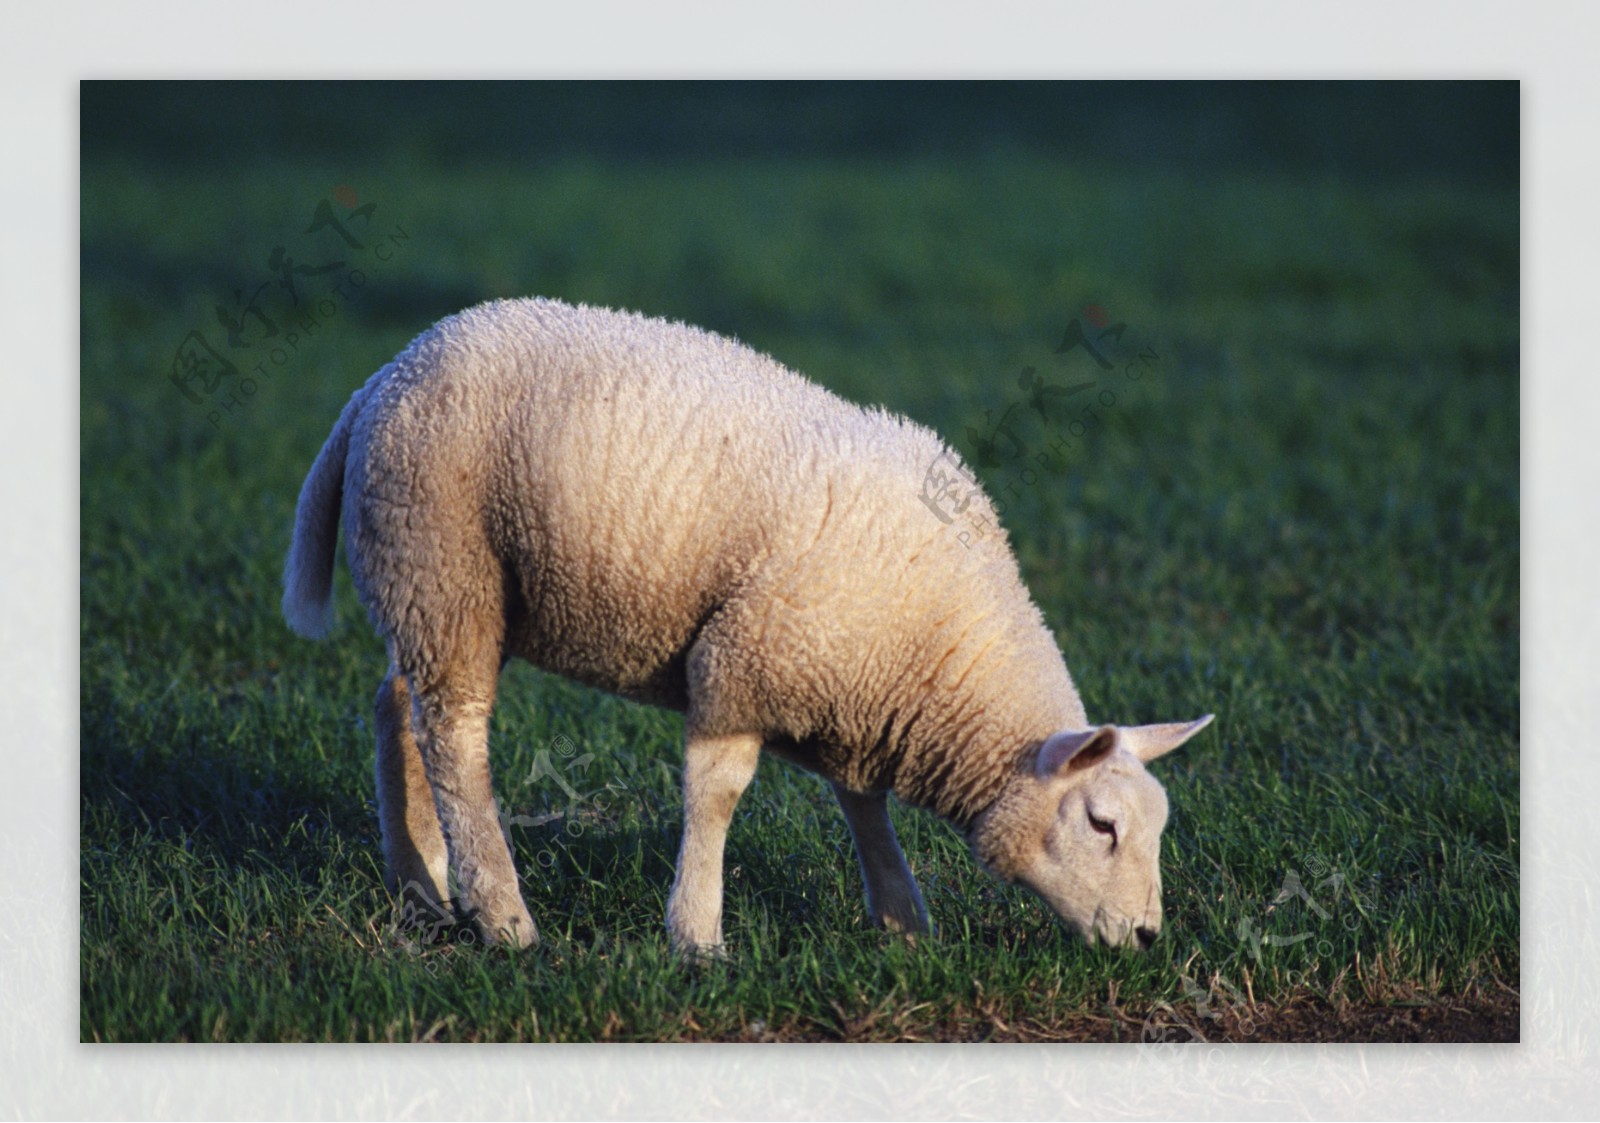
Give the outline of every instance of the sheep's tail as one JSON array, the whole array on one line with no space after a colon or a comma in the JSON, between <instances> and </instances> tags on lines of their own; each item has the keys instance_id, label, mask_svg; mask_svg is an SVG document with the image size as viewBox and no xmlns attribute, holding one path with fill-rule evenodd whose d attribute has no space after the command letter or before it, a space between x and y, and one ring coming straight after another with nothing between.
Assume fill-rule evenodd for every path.
<instances>
[{"instance_id":1,"label":"sheep's tail","mask_svg":"<svg viewBox=\"0 0 1600 1123\"><path fill-rule=\"evenodd\" d=\"M332 579L344 488L345 466L349 449L351 425L366 388L355 393L342 412L304 482L298 499L293 537L284 572L283 614L292 630L306 638L319 639L326 635L332 622Z\"/></svg>"}]
</instances>

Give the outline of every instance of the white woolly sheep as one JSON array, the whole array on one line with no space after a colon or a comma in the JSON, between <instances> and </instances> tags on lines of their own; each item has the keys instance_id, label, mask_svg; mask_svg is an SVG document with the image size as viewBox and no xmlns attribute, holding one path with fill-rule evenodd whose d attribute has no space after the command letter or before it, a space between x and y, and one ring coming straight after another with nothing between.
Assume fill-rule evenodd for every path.
<instances>
[{"instance_id":1,"label":"white woolly sheep","mask_svg":"<svg viewBox=\"0 0 1600 1123\"><path fill-rule=\"evenodd\" d=\"M666 917L673 946L690 955L720 950L724 838L763 748L830 781L856 844L871 919L894 930L927 932L927 910L892 829L886 795L933 810L962 830L989 871L1030 887L1088 941L1147 946L1162 924L1158 845L1168 812L1164 791L1143 764L1181 744L1210 721L1133 727L1092 724L1001 532L975 536L962 526L998 525L990 501L974 486L960 500L966 518L938 517L961 462L931 431L884 411L861 409L735 341L687 325L541 299L494 301L449 317L422 334L351 397L309 474L299 498L282 608L294 630L314 638L328 629L333 561L341 517L355 588L387 646L390 668L376 698L377 784L387 882L446 908L453 869L462 910L488 940L522 946L536 940L491 791L487 730L500 669L512 655L591 686L686 713L684 832Z\"/></svg>"}]
</instances>

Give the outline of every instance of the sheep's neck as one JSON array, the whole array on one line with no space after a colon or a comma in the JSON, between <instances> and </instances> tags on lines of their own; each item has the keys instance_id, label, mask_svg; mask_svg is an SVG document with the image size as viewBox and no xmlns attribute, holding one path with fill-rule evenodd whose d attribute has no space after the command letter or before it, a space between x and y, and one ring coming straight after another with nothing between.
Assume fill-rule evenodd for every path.
<instances>
[{"instance_id":1,"label":"sheep's neck","mask_svg":"<svg viewBox=\"0 0 1600 1123\"><path fill-rule=\"evenodd\" d=\"M1087 725L1083 708L1053 638L1043 627L1032 641L992 652L949 697L931 701L941 720L926 721L909 730L895 773L893 789L900 800L930 809L964 830L998 798L1019 763L1053 732Z\"/></svg>"}]
</instances>

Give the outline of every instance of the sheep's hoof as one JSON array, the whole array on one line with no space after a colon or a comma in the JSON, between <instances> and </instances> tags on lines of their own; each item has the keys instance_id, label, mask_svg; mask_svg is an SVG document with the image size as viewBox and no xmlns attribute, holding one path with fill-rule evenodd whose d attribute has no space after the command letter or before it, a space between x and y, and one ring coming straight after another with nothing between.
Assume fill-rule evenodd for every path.
<instances>
[{"instance_id":1,"label":"sheep's hoof","mask_svg":"<svg viewBox=\"0 0 1600 1123\"><path fill-rule=\"evenodd\" d=\"M927 926L916 928L904 928L889 924L882 924L877 926L888 935L897 939L914 948L924 941L929 941L935 938L935 933L931 927Z\"/></svg>"},{"instance_id":2,"label":"sheep's hoof","mask_svg":"<svg viewBox=\"0 0 1600 1123\"><path fill-rule=\"evenodd\" d=\"M879 929L902 936L914 945L919 936L930 937L934 935L933 928L925 910L916 903L906 903L881 909L872 910L872 923Z\"/></svg>"},{"instance_id":3,"label":"sheep's hoof","mask_svg":"<svg viewBox=\"0 0 1600 1123\"><path fill-rule=\"evenodd\" d=\"M485 930L485 942L516 949L520 949L537 945L539 938L536 927L530 918L511 918L508 922L496 928L492 936Z\"/></svg>"},{"instance_id":4,"label":"sheep's hoof","mask_svg":"<svg viewBox=\"0 0 1600 1123\"><path fill-rule=\"evenodd\" d=\"M933 936L933 928L926 918L917 917L909 918L894 916L882 916L874 919L875 927L890 933L902 936L914 943L918 936Z\"/></svg>"},{"instance_id":5,"label":"sheep's hoof","mask_svg":"<svg viewBox=\"0 0 1600 1123\"><path fill-rule=\"evenodd\" d=\"M674 940L673 949L680 961L687 966L694 968L703 968L714 964L727 962L732 958L726 944L721 942L713 943L698 943Z\"/></svg>"},{"instance_id":6,"label":"sheep's hoof","mask_svg":"<svg viewBox=\"0 0 1600 1123\"><path fill-rule=\"evenodd\" d=\"M520 949L535 945L539 940L537 928L524 906L519 901L516 910L497 910L498 919L485 909L472 913L471 919L482 941L487 945Z\"/></svg>"}]
</instances>

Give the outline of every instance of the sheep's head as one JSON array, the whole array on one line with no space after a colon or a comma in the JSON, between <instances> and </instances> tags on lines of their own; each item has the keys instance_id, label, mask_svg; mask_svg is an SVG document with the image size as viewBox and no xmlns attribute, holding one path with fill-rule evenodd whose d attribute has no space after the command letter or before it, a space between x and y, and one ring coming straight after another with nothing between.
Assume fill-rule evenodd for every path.
<instances>
[{"instance_id":1,"label":"sheep's head","mask_svg":"<svg viewBox=\"0 0 1600 1123\"><path fill-rule=\"evenodd\" d=\"M994 873L1029 887L1092 945L1099 938L1110 944L1147 947L1160 931L1162 915L1159 846L1168 811L1165 791L1143 765L1182 744L1212 721L1209 714L1195 722L1131 727L1108 726L1056 733L1041 744L1031 766L1013 777L996 803L977 818L970 834L977 857Z\"/></svg>"}]
</instances>

